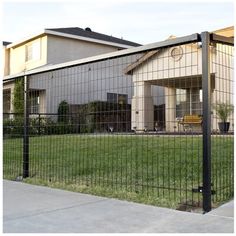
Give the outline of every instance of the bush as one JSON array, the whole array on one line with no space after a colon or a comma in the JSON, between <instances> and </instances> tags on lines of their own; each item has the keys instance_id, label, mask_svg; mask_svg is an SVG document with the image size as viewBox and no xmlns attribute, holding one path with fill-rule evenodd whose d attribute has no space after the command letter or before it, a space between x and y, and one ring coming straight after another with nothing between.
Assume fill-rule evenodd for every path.
<instances>
[{"instance_id":1,"label":"bush","mask_svg":"<svg viewBox=\"0 0 236 236\"><path fill-rule=\"evenodd\" d=\"M22 77L21 79L16 81L15 83L13 95L13 102L14 112L17 113L24 113L24 80Z\"/></svg>"},{"instance_id":2,"label":"bush","mask_svg":"<svg viewBox=\"0 0 236 236\"><path fill-rule=\"evenodd\" d=\"M30 118L29 123L29 134L30 136L41 135L45 135L64 134L68 134L78 132L77 125L71 123L65 124L61 122L56 122L49 118L43 117L44 118L39 117L35 118ZM23 137L24 133L24 121L23 117L19 118L9 119L3 121L3 133L4 137L10 138Z\"/></svg>"},{"instance_id":3,"label":"bush","mask_svg":"<svg viewBox=\"0 0 236 236\"><path fill-rule=\"evenodd\" d=\"M50 130L51 128L55 123L50 118L42 117L38 117L36 118L32 118L30 119L30 123L29 134L32 135L45 135L50 134Z\"/></svg>"},{"instance_id":4,"label":"bush","mask_svg":"<svg viewBox=\"0 0 236 236\"><path fill-rule=\"evenodd\" d=\"M216 114L222 122L227 122L228 117L230 116L234 109L233 105L229 103L228 102L224 103L217 102L217 103L213 105L213 107L216 111Z\"/></svg>"},{"instance_id":5,"label":"bush","mask_svg":"<svg viewBox=\"0 0 236 236\"><path fill-rule=\"evenodd\" d=\"M58 122L64 123L68 123L69 121L69 104L64 100L59 104L58 109Z\"/></svg>"},{"instance_id":6,"label":"bush","mask_svg":"<svg viewBox=\"0 0 236 236\"><path fill-rule=\"evenodd\" d=\"M3 136L6 137L22 137L24 133L24 123L23 116L22 118L18 118L12 119L3 120Z\"/></svg>"}]
</instances>

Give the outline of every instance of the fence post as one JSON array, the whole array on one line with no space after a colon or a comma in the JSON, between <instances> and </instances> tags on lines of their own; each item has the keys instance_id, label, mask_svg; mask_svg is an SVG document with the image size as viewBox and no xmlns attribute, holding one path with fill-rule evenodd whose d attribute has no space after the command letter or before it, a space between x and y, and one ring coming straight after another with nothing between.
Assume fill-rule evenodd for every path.
<instances>
[{"instance_id":1,"label":"fence post","mask_svg":"<svg viewBox=\"0 0 236 236\"><path fill-rule=\"evenodd\" d=\"M23 146L23 178L25 178L29 177L29 103L28 99L29 93L29 85L27 76L25 74L24 79L24 127Z\"/></svg>"},{"instance_id":2,"label":"fence post","mask_svg":"<svg viewBox=\"0 0 236 236\"><path fill-rule=\"evenodd\" d=\"M202 193L203 195L203 212L207 212L211 211L211 88L210 65L210 36L209 32L201 32L202 48L202 80L203 102L203 189Z\"/></svg>"},{"instance_id":3,"label":"fence post","mask_svg":"<svg viewBox=\"0 0 236 236\"><path fill-rule=\"evenodd\" d=\"M38 117L39 121L38 126L38 135L42 134L41 133L41 115L42 114L38 113Z\"/></svg>"}]
</instances>

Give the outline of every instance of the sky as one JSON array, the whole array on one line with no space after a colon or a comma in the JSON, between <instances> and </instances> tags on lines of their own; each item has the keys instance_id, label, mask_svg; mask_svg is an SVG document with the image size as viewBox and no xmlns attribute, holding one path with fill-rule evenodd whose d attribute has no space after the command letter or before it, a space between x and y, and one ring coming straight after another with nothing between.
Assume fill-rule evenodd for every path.
<instances>
[{"instance_id":1,"label":"sky","mask_svg":"<svg viewBox=\"0 0 236 236\"><path fill-rule=\"evenodd\" d=\"M111 1L102 0L98 1L94 0L61 1L57 0L45 1L19 1L5 1L2 2L2 40L12 42L17 41L41 32L46 28L75 27L79 27L84 28L89 27L94 31L136 42L142 44L146 44L164 40L171 35L182 36L204 31L210 31L229 26L234 25L234 9L233 2L209 1L211 2L202 1L192 2L194 1L182 2L175 1L135 0L109 0Z\"/></svg>"}]
</instances>

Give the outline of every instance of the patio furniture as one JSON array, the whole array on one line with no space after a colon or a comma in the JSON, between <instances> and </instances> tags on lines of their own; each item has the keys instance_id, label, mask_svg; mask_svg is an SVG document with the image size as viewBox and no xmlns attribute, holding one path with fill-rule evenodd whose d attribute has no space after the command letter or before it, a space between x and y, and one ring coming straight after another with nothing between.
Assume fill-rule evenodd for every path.
<instances>
[{"instance_id":1,"label":"patio furniture","mask_svg":"<svg viewBox=\"0 0 236 236\"><path fill-rule=\"evenodd\" d=\"M198 125L202 127L202 117L198 115L185 115L182 120L178 121L178 127L179 125L183 125L184 132L185 131L187 130L185 129L191 129L192 131L193 126L198 126Z\"/></svg>"}]
</instances>

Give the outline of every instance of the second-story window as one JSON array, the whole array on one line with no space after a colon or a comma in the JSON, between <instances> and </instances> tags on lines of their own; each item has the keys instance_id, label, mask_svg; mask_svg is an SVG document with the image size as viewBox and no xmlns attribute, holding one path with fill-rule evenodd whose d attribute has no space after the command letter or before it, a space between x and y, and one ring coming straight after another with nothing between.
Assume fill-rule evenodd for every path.
<instances>
[{"instance_id":1,"label":"second-story window","mask_svg":"<svg viewBox=\"0 0 236 236\"><path fill-rule=\"evenodd\" d=\"M33 60L39 60L40 58L40 41L36 41L38 42L33 42L26 45L26 54L25 61L27 62Z\"/></svg>"}]
</instances>

